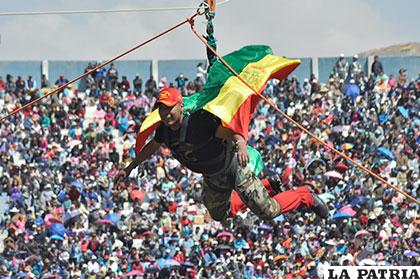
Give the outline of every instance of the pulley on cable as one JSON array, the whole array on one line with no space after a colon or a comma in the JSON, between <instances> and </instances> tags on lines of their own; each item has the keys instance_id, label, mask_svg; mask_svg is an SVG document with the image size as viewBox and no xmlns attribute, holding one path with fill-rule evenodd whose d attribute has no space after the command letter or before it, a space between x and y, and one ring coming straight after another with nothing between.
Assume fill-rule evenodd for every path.
<instances>
[{"instance_id":1,"label":"pulley on cable","mask_svg":"<svg viewBox=\"0 0 420 279\"><path fill-rule=\"evenodd\" d=\"M204 15L205 14L207 21L207 25L206 29L207 35L203 37L207 40L207 42L214 50L216 50L216 43L217 41L214 36L214 27L213 20L215 16L216 2L216 0L206 0L205 2L204 0L205 11ZM207 50L207 55L209 63L208 69L208 71L216 60L217 62L217 57L208 47Z\"/></svg>"}]
</instances>

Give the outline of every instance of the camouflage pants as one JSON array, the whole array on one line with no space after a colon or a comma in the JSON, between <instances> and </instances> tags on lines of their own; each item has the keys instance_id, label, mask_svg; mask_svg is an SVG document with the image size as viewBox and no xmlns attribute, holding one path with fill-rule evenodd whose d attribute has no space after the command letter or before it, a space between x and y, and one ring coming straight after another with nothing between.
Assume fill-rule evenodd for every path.
<instances>
[{"instance_id":1,"label":"camouflage pants","mask_svg":"<svg viewBox=\"0 0 420 279\"><path fill-rule=\"evenodd\" d=\"M225 221L230 215L232 190L236 191L244 203L258 216L263 219L268 220L272 219L280 214L280 207L279 203L269 196L268 192L262 184L259 178L247 167L240 166L237 160L237 153L231 150L227 156L225 168L221 171L215 174L209 175L204 175L203 201L212 218L217 221Z\"/></svg>"}]
</instances>

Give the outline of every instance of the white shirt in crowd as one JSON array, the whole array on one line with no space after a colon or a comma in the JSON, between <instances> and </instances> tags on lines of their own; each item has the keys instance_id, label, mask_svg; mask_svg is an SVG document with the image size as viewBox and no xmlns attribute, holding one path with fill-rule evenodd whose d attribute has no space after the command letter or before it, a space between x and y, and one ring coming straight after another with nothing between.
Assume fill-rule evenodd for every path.
<instances>
[{"instance_id":1,"label":"white shirt in crowd","mask_svg":"<svg viewBox=\"0 0 420 279\"><path fill-rule=\"evenodd\" d=\"M88 272L91 273L99 273L100 268L99 265L96 260L90 260L88 263Z\"/></svg>"}]
</instances>

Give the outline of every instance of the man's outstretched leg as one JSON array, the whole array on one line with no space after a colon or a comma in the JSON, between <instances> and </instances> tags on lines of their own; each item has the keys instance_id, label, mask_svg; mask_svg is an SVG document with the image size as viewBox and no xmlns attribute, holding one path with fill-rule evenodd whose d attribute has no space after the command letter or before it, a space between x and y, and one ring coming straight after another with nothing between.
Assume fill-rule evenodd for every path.
<instances>
[{"instance_id":1,"label":"man's outstretched leg","mask_svg":"<svg viewBox=\"0 0 420 279\"><path fill-rule=\"evenodd\" d=\"M273 195L273 191L269 186L271 185L264 185L250 170L238 168L238 182L236 188L237 193L232 195L231 212L231 216L235 216L240 211L244 210L247 205L255 214L264 219L270 219L282 214L301 207L303 206L313 211L319 216L323 218L328 218L329 214L328 207L314 194L306 187L300 187L294 190L287 191Z\"/></svg>"},{"instance_id":2,"label":"man's outstretched leg","mask_svg":"<svg viewBox=\"0 0 420 279\"><path fill-rule=\"evenodd\" d=\"M329 215L329 209L324 203L317 195L312 193L307 187L301 186L294 190L285 191L275 195L273 198L280 204L281 208L281 214L286 213L295 209L297 209L303 206L310 210L314 212L319 216L326 219Z\"/></svg>"},{"instance_id":3,"label":"man's outstretched leg","mask_svg":"<svg viewBox=\"0 0 420 279\"><path fill-rule=\"evenodd\" d=\"M269 193L260 180L248 167L243 168L237 164L235 170L235 182L234 191L236 191L240 198L249 209L260 218L266 220L270 220L282 213L281 212L280 204L274 199L270 197Z\"/></svg>"},{"instance_id":4,"label":"man's outstretched leg","mask_svg":"<svg viewBox=\"0 0 420 279\"><path fill-rule=\"evenodd\" d=\"M231 201L230 216L230 217L234 217L240 212L244 211L248 208L246 204L242 201L240 197L236 191L232 191ZM281 182L279 179L261 179L261 183L267 191L270 197L272 197L277 194L280 190Z\"/></svg>"}]
</instances>

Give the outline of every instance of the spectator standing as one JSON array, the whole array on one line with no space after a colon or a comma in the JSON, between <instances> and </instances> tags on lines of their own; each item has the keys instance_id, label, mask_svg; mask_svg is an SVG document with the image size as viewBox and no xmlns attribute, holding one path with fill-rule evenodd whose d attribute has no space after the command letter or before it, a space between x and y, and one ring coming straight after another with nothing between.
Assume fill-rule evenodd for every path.
<instances>
[{"instance_id":1,"label":"spectator standing","mask_svg":"<svg viewBox=\"0 0 420 279\"><path fill-rule=\"evenodd\" d=\"M123 110L119 116L117 116L118 128L121 133L125 133L129 126L129 115L126 110Z\"/></svg>"},{"instance_id":2,"label":"spectator standing","mask_svg":"<svg viewBox=\"0 0 420 279\"><path fill-rule=\"evenodd\" d=\"M347 61L344 56L344 54L340 54L340 56L336 63L335 67L335 71L334 71L339 78L345 80L347 79L348 72L349 66Z\"/></svg>"},{"instance_id":3,"label":"spectator standing","mask_svg":"<svg viewBox=\"0 0 420 279\"><path fill-rule=\"evenodd\" d=\"M16 84L14 80L14 77L11 75L9 73L6 77L6 92L10 92L13 93L16 91Z\"/></svg>"},{"instance_id":4,"label":"spectator standing","mask_svg":"<svg viewBox=\"0 0 420 279\"><path fill-rule=\"evenodd\" d=\"M204 84L200 78L199 77L195 77L197 78L194 81L195 92L197 92L198 93L202 91Z\"/></svg>"},{"instance_id":5,"label":"spectator standing","mask_svg":"<svg viewBox=\"0 0 420 279\"><path fill-rule=\"evenodd\" d=\"M86 92L89 96L98 96L99 94L99 90L95 90L97 89L96 84L94 79L91 75L87 75L85 78Z\"/></svg>"},{"instance_id":6,"label":"spectator standing","mask_svg":"<svg viewBox=\"0 0 420 279\"><path fill-rule=\"evenodd\" d=\"M358 59L358 55L356 53L353 57L353 60L351 64L350 65L350 78L356 80L358 80L360 76L362 69L361 65Z\"/></svg>"},{"instance_id":7,"label":"spectator standing","mask_svg":"<svg viewBox=\"0 0 420 279\"><path fill-rule=\"evenodd\" d=\"M0 111L2 111L4 106L5 101L4 100L6 85L6 83L4 81L2 76L0 76Z\"/></svg>"},{"instance_id":8,"label":"spectator standing","mask_svg":"<svg viewBox=\"0 0 420 279\"><path fill-rule=\"evenodd\" d=\"M397 79L397 87L402 88L408 87L407 86L407 69L401 68L399 71L399 73Z\"/></svg>"},{"instance_id":9,"label":"spectator standing","mask_svg":"<svg viewBox=\"0 0 420 279\"><path fill-rule=\"evenodd\" d=\"M371 66L371 71L374 76L377 77L379 74L384 72L383 66L380 60L379 61L379 56L374 56L374 61Z\"/></svg>"},{"instance_id":10,"label":"spectator standing","mask_svg":"<svg viewBox=\"0 0 420 279\"><path fill-rule=\"evenodd\" d=\"M99 82L106 77L106 73L107 73L106 69L103 67L101 68L96 70L95 73L95 79L98 83Z\"/></svg>"},{"instance_id":11,"label":"spectator standing","mask_svg":"<svg viewBox=\"0 0 420 279\"><path fill-rule=\"evenodd\" d=\"M134 93L137 97L142 91L142 88L143 82L138 73L136 73L135 78L133 80L133 87Z\"/></svg>"},{"instance_id":12,"label":"spectator standing","mask_svg":"<svg viewBox=\"0 0 420 279\"><path fill-rule=\"evenodd\" d=\"M55 85L58 85L56 86L60 87L69 82L68 79L65 78L63 74L60 74L59 78L56 80ZM65 91L62 89L57 93L57 97L59 97L60 93L62 93Z\"/></svg>"},{"instance_id":13,"label":"spectator standing","mask_svg":"<svg viewBox=\"0 0 420 279\"><path fill-rule=\"evenodd\" d=\"M95 68L95 64L94 66L91 62L89 62L87 67L86 67L84 72L86 73L89 72L89 71L94 69ZM91 73L92 77L94 77L94 73Z\"/></svg>"},{"instance_id":14,"label":"spectator standing","mask_svg":"<svg viewBox=\"0 0 420 279\"><path fill-rule=\"evenodd\" d=\"M68 79L65 78L63 74L60 74L59 78L56 80L55 85L59 86L59 87L69 82Z\"/></svg>"},{"instance_id":15,"label":"spectator standing","mask_svg":"<svg viewBox=\"0 0 420 279\"><path fill-rule=\"evenodd\" d=\"M177 89L180 90L181 93L184 97L186 93L186 83L188 80L187 76L186 78L181 72L176 79L175 80L175 81L177 85Z\"/></svg>"},{"instance_id":16,"label":"spectator standing","mask_svg":"<svg viewBox=\"0 0 420 279\"><path fill-rule=\"evenodd\" d=\"M24 90L26 88L26 84L22 77L20 76L19 75L16 81L16 89L19 90Z\"/></svg>"},{"instance_id":17,"label":"spectator standing","mask_svg":"<svg viewBox=\"0 0 420 279\"><path fill-rule=\"evenodd\" d=\"M6 87L6 83L4 81L2 76L0 76L0 98L3 98L5 91Z\"/></svg>"},{"instance_id":18,"label":"spectator standing","mask_svg":"<svg viewBox=\"0 0 420 279\"><path fill-rule=\"evenodd\" d=\"M207 74L207 70L204 64L205 63L200 62L197 66L197 69L196 78L198 78L202 81L203 85L206 81Z\"/></svg>"},{"instance_id":19,"label":"spectator standing","mask_svg":"<svg viewBox=\"0 0 420 279\"><path fill-rule=\"evenodd\" d=\"M153 76L149 76L151 77L146 81L145 86L145 91L146 94L150 93L151 95L155 95L153 94L157 93L157 85L156 81L155 81Z\"/></svg>"},{"instance_id":20,"label":"spectator standing","mask_svg":"<svg viewBox=\"0 0 420 279\"><path fill-rule=\"evenodd\" d=\"M130 82L128 81L126 76L122 76L122 80L119 85L120 90L124 91L126 92L130 90Z\"/></svg>"},{"instance_id":21,"label":"spectator standing","mask_svg":"<svg viewBox=\"0 0 420 279\"><path fill-rule=\"evenodd\" d=\"M190 96L196 93L194 84L193 82L189 82L187 85L186 89L187 91L187 96Z\"/></svg>"},{"instance_id":22,"label":"spectator standing","mask_svg":"<svg viewBox=\"0 0 420 279\"><path fill-rule=\"evenodd\" d=\"M29 75L28 78L26 85L26 89L30 91L35 91L37 89L37 85L36 80L35 81L31 75Z\"/></svg>"},{"instance_id":23,"label":"spectator standing","mask_svg":"<svg viewBox=\"0 0 420 279\"><path fill-rule=\"evenodd\" d=\"M49 81L48 80L45 74L43 74L41 78L41 89L44 88L46 88L50 87Z\"/></svg>"},{"instance_id":24,"label":"spectator standing","mask_svg":"<svg viewBox=\"0 0 420 279\"><path fill-rule=\"evenodd\" d=\"M309 81L309 79L305 78L302 86L302 93L304 97L309 97L311 93L311 85Z\"/></svg>"},{"instance_id":25,"label":"spectator standing","mask_svg":"<svg viewBox=\"0 0 420 279\"><path fill-rule=\"evenodd\" d=\"M95 80L97 88L98 88L101 90L105 90L107 87L106 76L107 72L105 68L103 67L97 70L96 69L95 76Z\"/></svg>"},{"instance_id":26,"label":"spectator standing","mask_svg":"<svg viewBox=\"0 0 420 279\"><path fill-rule=\"evenodd\" d=\"M118 81L118 71L113 63L112 62L109 69L107 72L107 78L109 83L109 87L107 87L111 90L113 90L116 88Z\"/></svg>"},{"instance_id":27,"label":"spectator standing","mask_svg":"<svg viewBox=\"0 0 420 279\"><path fill-rule=\"evenodd\" d=\"M91 259L88 263L88 272L91 274L95 274L99 273L99 267L100 269L98 262L97 263L97 258L94 254Z\"/></svg>"},{"instance_id":28,"label":"spectator standing","mask_svg":"<svg viewBox=\"0 0 420 279\"><path fill-rule=\"evenodd\" d=\"M254 273L254 267L252 263L251 262L247 262L242 272L243 275L245 279L250 279L255 278L254 275L255 271Z\"/></svg>"}]
</instances>

